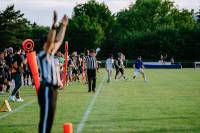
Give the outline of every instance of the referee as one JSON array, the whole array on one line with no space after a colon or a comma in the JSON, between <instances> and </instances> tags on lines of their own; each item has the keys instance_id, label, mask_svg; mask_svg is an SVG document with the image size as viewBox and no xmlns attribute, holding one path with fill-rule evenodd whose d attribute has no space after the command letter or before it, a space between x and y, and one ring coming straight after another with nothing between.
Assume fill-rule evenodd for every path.
<instances>
[{"instance_id":1,"label":"referee","mask_svg":"<svg viewBox=\"0 0 200 133\"><path fill-rule=\"evenodd\" d=\"M88 92L91 92L91 89L94 93L95 92L96 84L96 76L97 62L95 57L96 55L96 51L93 49L92 48L89 52L89 56L86 57L87 71L88 87L88 89L89 87Z\"/></svg>"},{"instance_id":2,"label":"referee","mask_svg":"<svg viewBox=\"0 0 200 133\"><path fill-rule=\"evenodd\" d=\"M40 88L38 92L38 101L40 109L40 110L39 133L49 133L51 132L51 128L53 124L54 117L56 108L57 94L57 88L62 87L63 87L63 85L60 79L60 77L59 73L56 68L54 55L61 45L63 41L65 34L66 28L68 23L68 19L66 15L65 14L61 22L61 27L59 32L56 37L56 25L57 15L55 11L54 12L53 25L48 35L43 41L43 50L39 52L38 57L37 55L37 60L39 68L40 76Z\"/></svg>"}]
</instances>

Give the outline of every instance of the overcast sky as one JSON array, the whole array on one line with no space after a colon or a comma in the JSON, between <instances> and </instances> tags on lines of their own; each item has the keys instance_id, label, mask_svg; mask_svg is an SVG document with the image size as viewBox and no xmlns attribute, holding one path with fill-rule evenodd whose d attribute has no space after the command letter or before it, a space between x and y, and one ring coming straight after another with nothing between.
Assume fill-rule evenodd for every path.
<instances>
[{"instance_id":1,"label":"overcast sky","mask_svg":"<svg viewBox=\"0 0 200 133\"><path fill-rule=\"evenodd\" d=\"M58 15L60 19L63 14L67 14L70 17L72 13L74 7L78 4L87 2L89 0L0 0L0 9L2 10L6 8L7 6L8 5L13 4L15 5L15 9L19 9L24 13L26 18L32 22L35 22L40 25L44 25L48 26L52 23L51 22L52 11L55 10L58 12ZM135 2L135 0L98 0L96 1L103 2L107 5L112 12L113 13L115 13L121 10L122 9L127 8L130 4ZM196 12L199 8L200 10L200 0L172 0L175 1L175 5L180 9L184 8L189 9L195 9Z\"/></svg>"}]
</instances>

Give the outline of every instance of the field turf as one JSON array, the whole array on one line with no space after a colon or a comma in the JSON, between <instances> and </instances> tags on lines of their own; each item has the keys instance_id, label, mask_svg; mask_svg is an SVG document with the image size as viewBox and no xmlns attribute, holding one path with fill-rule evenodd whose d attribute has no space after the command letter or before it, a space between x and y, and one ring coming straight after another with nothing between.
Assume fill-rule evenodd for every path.
<instances>
[{"instance_id":1,"label":"field turf","mask_svg":"<svg viewBox=\"0 0 200 133\"><path fill-rule=\"evenodd\" d=\"M74 133L200 133L200 70L188 69L175 70L163 69L150 70L150 69L145 70L149 81L145 83L140 75L135 81L131 79L133 69L126 69L125 73L129 79L127 80L120 79L114 80L110 83L106 82L107 75L104 69L101 69L97 76L97 89L96 93L87 93L87 85L77 82L72 83L63 90L59 90L56 114L52 131L54 133L63 133L63 123L68 122L72 122ZM39 113L39 108L35 94L35 90L30 86L21 88L21 95L25 102L21 103L10 103L13 110L12 112L0 112L0 133L36 133L38 129ZM5 93L0 96L0 105L2 101L9 96Z\"/></svg>"}]
</instances>

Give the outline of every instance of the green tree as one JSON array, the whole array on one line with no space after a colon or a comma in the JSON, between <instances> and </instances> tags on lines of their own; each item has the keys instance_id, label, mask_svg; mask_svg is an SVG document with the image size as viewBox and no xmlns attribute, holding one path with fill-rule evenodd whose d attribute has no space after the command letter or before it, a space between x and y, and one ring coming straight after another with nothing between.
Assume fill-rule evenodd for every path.
<instances>
[{"instance_id":1,"label":"green tree","mask_svg":"<svg viewBox=\"0 0 200 133\"><path fill-rule=\"evenodd\" d=\"M108 34L110 32L112 25L114 22L114 17L108 7L109 6L107 6L103 3L98 3L98 2L94 0L90 0L88 3L82 4L77 5L74 9L74 11L72 17L72 18L76 18L77 17L86 15L87 16L92 20L94 20L101 25L102 28L105 34Z\"/></svg>"},{"instance_id":2,"label":"green tree","mask_svg":"<svg viewBox=\"0 0 200 133\"><path fill-rule=\"evenodd\" d=\"M40 26L35 23L32 25L31 26L31 30L29 38L31 38L34 42L35 46L35 50L38 51L42 49L43 47L42 48L43 43L42 45L43 42L42 42L45 37L45 35L46 37L49 31L49 27Z\"/></svg>"},{"instance_id":3,"label":"green tree","mask_svg":"<svg viewBox=\"0 0 200 133\"><path fill-rule=\"evenodd\" d=\"M14 5L10 5L12 6L8 6L5 10L0 11L0 35L1 33L0 40L0 46L5 48L6 47L12 46L17 45L15 44L21 45L22 40L25 39L26 35L30 32L30 25L29 21L25 18L24 19L24 14L19 10L15 11L14 9Z\"/></svg>"},{"instance_id":4,"label":"green tree","mask_svg":"<svg viewBox=\"0 0 200 133\"><path fill-rule=\"evenodd\" d=\"M84 51L87 49L101 47L105 42L105 41L110 33L114 22L114 17L111 13L111 12L108 8L104 3L99 3L94 0L90 0L90 1L84 4L80 4L75 7L73 13L72 18L69 22L68 31L68 38L71 50L77 50L82 53L84 49Z\"/></svg>"},{"instance_id":5,"label":"green tree","mask_svg":"<svg viewBox=\"0 0 200 133\"><path fill-rule=\"evenodd\" d=\"M200 8L196 14L197 20L198 23L200 23Z\"/></svg>"},{"instance_id":6,"label":"green tree","mask_svg":"<svg viewBox=\"0 0 200 133\"><path fill-rule=\"evenodd\" d=\"M147 59L158 59L161 53L167 53L171 56L174 56L179 59L183 59L185 58L189 59L200 58L199 54L196 52L192 52L192 48L197 48L199 45L199 40L196 36L200 33L198 24L194 20L192 15L192 11L185 10L178 10L174 4L174 3L169 0L137 0L135 4L129 6L129 8L124 10L120 12L116 15L116 21L112 29L112 32L110 36L109 44L111 44L106 48L118 52L124 52L127 58L135 58L139 55L141 55Z\"/></svg>"},{"instance_id":7,"label":"green tree","mask_svg":"<svg viewBox=\"0 0 200 133\"><path fill-rule=\"evenodd\" d=\"M69 39L70 45L69 45L72 51L77 50L75 51L82 52L88 49L100 47L102 42L104 39L104 33L100 24L90 19L88 16L84 15L85 16L80 16L73 19L69 21L68 33L68 37Z\"/></svg>"}]
</instances>

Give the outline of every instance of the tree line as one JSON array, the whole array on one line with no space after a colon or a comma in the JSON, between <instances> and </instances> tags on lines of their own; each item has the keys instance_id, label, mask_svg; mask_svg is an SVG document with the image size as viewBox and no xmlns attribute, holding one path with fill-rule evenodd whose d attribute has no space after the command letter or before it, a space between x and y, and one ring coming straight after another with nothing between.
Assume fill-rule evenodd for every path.
<instances>
[{"instance_id":1,"label":"tree line","mask_svg":"<svg viewBox=\"0 0 200 133\"><path fill-rule=\"evenodd\" d=\"M115 56L119 52L125 53L127 59L133 59L140 55L144 58L150 60L157 60L161 54L168 54L169 57L172 56L176 59L181 60L196 60L200 59L200 9L198 12L190 11L186 9L179 10L171 0L138 0L133 4L113 15L106 4L98 2L94 0L91 0L84 4L79 4L75 6L71 17L69 23L65 40L68 40L69 44L69 53L76 51L80 53L92 48L99 48L103 49L99 53L98 58L105 59L112 52ZM1 48L17 45L21 45L21 43L24 39L29 38L33 39L36 46L36 50L39 50L41 44L41 40L47 33L50 27L40 26L35 23L31 23L25 18L23 13L19 10L15 10L13 4L0 12L0 42ZM64 44L60 50L64 52Z\"/></svg>"}]
</instances>

